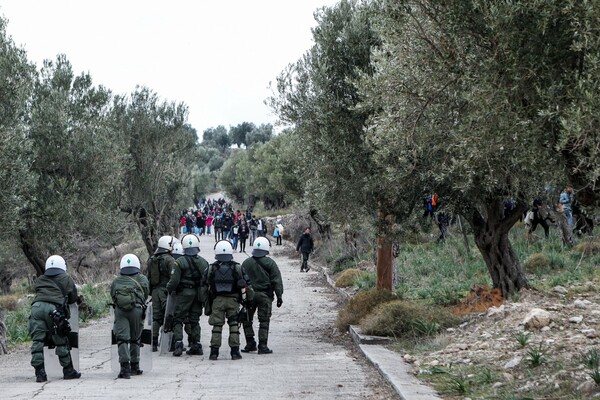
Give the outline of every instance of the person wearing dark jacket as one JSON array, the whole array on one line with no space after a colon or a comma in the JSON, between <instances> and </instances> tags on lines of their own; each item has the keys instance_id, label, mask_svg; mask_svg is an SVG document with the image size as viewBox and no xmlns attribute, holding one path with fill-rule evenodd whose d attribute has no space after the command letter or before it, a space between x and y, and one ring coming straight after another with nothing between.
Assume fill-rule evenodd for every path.
<instances>
[{"instance_id":1,"label":"person wearing dark jacket","mask_svg":"<svg viewBox=\"0 0 600 400\"><path fill-rule=\"evenodd\" d=\"M31 365L35 368L36 382L47 382L47 376L45 369L43 348L47 338L50 338L55 347L55 352L63 369L63 379L78 379L82 374L74 369L70 351L68 336L70 328L66 322L70 317L69 305L74 303L78 300L77 290L73 280L66 272L66 263L62 256L54 255L48 258L45 264L45 273L34 282L35 294L32 304L28 328L32 339L31 352Z\"/></svg>"},{"instance_id":2,"label":"person wearing dark jacket","mask_svg":"<svg viewBox=\"0 0 600 400\"><path fill-rule=\"evenodd\" d=\"M308 272L310 268L308 265L308 261L310 253L314 250L314 243L312 238L310 234L310 227L306 227L305 231L300 237L296 247L296 251L302 253L302 261L301 272Z\"/></svg>"},{"instance_id":3,"label":"person wearing dark jacket","mask_svg":"<svg viewBox=\"0 0 600 400\"><path fill-rule=\"evenodd\" d=\"M252 257L246 259L242 264L242 268L247 274L254 290L253 300L249 303L247 318L242 321L246 341L246 345L242 352L250 352L258 350L258 354L269 354L273 351L267 347L268 340L270 320L272 313L272 304L276 296L277 300L277 307L281 307L282 303L283 285L281 274L276 262L268 256L270 249L270 243L267 238L261 237L255 241L255 245L252 251ZM258 336L258 348L255 338L254 330L252 326L255 313L258 314L259 325Z\"/></svg>"},{"instance_id":4,"label":"person wearing dark jacket","mask_svg":"<svg viewBox=\"0 0 600 400\"><path fill-rule=\"evenodd\" d=\"M159 337L160 328L163 324L168 294L167 289L167 284L170 280L171 272L175 266L175 260L171 254L174 243L174 238L170 236L162 236L158 241L158 245L156 251L149 259L147 264L146 275L149 281L152 300L152 316L153 320L152 327L152 352L158 351Z\"/></svg>"},{"instance_id":5,"label":"person wearing dark jacket","mask_svg":"<svg viewBox=\"0 0 600 400\"><path fill-rule=\"evenodd\" d=\"M111 285L110 293L113 301L114 317L113 332L117 341L119 362L121 368L117 378L130 379L131 375L140 375L144 372L140 368L140 341L144 324L146 301L150 293L150 285L146 276L141 273L139 258L133 254L125 254L120 261L120 275L114 278Z\"/></svg>"},{"instance_id":6,"label":"person wearing dark jacket","mask_svg":"<svg viewBox=\"0 0 600 400\"><path fill-rule=\"evenodd\" d=\"M536 230L538 224L542 226L544 230L545 236L547 239L549 236L549 224L545 221L549 220L553 222L549 213L548 212L546 207L540 198L536 198L533 202L533 218L529 232L530 234Z\"/></svg>"},{"instance_id":7,"label":"person wearing dark jacket","mask_svg":"<svg viewBox=\"0 0 600 400\"><path fill-rule=\"evenodd\" d=\"M238 240L240 249L239 252L245 252L246 241L248 237L249 233L249 227L243 216L242 216L238 222Z\"/></svg>"}]
</instances>

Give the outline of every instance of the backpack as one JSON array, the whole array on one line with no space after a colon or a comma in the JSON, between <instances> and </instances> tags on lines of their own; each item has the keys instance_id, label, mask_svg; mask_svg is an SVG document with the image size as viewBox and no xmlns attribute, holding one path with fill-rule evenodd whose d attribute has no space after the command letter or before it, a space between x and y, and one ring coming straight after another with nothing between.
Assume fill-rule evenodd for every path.
<instances>
[{"instance_id":1,"label":"backpack","mask_svg":"<svg viewBox=\"0 0 600 400\"><path fill-rule=\"evenodd\" d=\"M126 311L131 311L135 307L136 303L136 297L135 292L133 288L120 288L115 290L115 294L113 300L116 306L120 309Z\"/></svg>"},{"instance_id":2,"label":"backpack","mask_svg":"<svg viewBox=\"0 0 600 400\"><path fill-rule=\"evenodd\" d=\"M136 291L136 288L130 286L126 287L117 288L113 297L113 301L115 305L122 310L127 311L133 310L138 303L143 304L144 302L140 298ZM134 279L129 277L129 279L143 291L141 287L138 282Z\"/></svg>"},{"instance_id":3,"label":"backpack","mask_svg":"<svg viewBox=\"0 0 600 400\"><path fill-rule=\"evenodd\" d=\"M152 256L150 259L149 273L150 281L150 285L153 286L157 286L160 282L160 260L157 256Z\"/></svg>"}]
</instances>

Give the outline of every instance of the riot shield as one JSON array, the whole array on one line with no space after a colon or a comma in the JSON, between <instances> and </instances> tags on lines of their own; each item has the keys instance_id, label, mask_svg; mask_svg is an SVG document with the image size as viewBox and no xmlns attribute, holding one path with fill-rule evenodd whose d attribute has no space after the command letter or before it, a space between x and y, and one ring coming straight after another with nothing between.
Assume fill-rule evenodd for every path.
<instances>
[{"instance_id":1,"label":"riot shield","mask_svg":"<svg viewBox=\"0 0 600 400\"><path fill-rule=\"evenodd\" d=\"M69 323L71 328L71 331L68 335L71 357L74 369L78 371L79 369L79 351L78 346L79 316L78 307L76 303L74 303L69 305L70 313ZM58 357L55 353L55 347L53 343L48 342L44 344L44 359L45 369L48 376L63 376L63 368L60 364Z\"/></svg>"},{"instance_id":2,"label":"riot shield","mask_svg":"<svg viewBox=\"0 0 600 400\"><path fill-rule=\"evenodd\" d=\"M146 316L140 340L140 369L147 372L151 371L153 366L152 361L152 302L147 303ZM120 366L118 352L118 346L116 337L113 331L111 331L111 368L113 372L120 372ZM114 309L112 312L114 321Z\"/></svg>"},{"instance_id":3,"label":"riot shield","mask_svg":"<svg viewBox=\"0 0 600 400\"><path fill-rule=\"evenodd\" d=\"M165 317L164 322L160 330L160 355L168 354L171 350L171 344L173 336L174 319L174 315L176 303L176 293L172 293L168 295L165 310Z\"/></svg>"}]
</instances>

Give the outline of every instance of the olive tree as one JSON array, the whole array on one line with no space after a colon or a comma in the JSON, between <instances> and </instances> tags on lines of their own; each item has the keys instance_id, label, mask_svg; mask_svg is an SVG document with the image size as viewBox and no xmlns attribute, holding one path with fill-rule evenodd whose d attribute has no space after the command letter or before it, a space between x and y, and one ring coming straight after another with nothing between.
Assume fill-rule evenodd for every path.
<instances>
[{"instance_id":1,"label":"olive tree","mask_svg":"<svg viewBox=\"0 0 600 400\"><path fill-rule=\"evenodd\" d=\"M20 212L19 237L22 250L39 275L43 273L46 257L53 253L73 251L75 237L83 238L113 233L118 230L117 195L121 174L121 163L118 136L109 124L112 97L110 92L101 86L95 87L89 74L74 75L70 64L64 55L59 55L55 61L46 60L35 84L29 117L26 139L31 147L31 163L29 169L33 179L26 188L27 193Z\"/></svg>"},{"instance_id":2,"label":"olive tree","mask_svg":"<svg viewBox=\"0 0 600 400\"><path fill-rule=\"evenodd\" d=\"M507 234L525 208L525 203L534 197L545 184L566 179L563 166L567 165L570 178L577 177L590 189L597 183L597 136L594 113L587 113L597 101L592 94L597 92L597 35L593 27L598 18L598 7L589 2L533 1L402 1L387 0L382 3L378 27L383 43L375 58L376 74L363 80L368 105L379 109L373 119L368 139L378 154L375 161L388 164L391 174L405 172L405 166L391 162L391 155L412 144L416 154L424 154L430 159L415 165L414 173L425 177L451 207L466 216L473 229L476 243L484 258L494 285L506 296L529 285ZM517 207L507 211L503 205L509 199L517 200Z\"/></svg>"},{"instance_id":3,"label":"olive tree","mask_svg":"<svg viewBox=\"0 0 600 400\"><path fill-rule=\"evenodd\" d=\"M149 254L153 253L160 236L173 233L178 225L179 210L187 206L194 198L193 188L197 186L194 177L199 177L195 149L197 137L196 132L187 122L188 108L182 103L174 103L161 100L156 93L147 88L139 88L128 98L120 97L115 101L114 118L124 144L122 152L125 156L123 162L124 176L120 201L120 209L132 218L137 225L142 239Z\"/></svg>"},{"instance_id":4,"label":"olive tree","mask_svg":"<svg viewBox=\"0 0 600 400\"><path fill-rule=\"evenodd\" d=\"M380 46L380 39L372 24L378 4L361 3L354 1L341 1L335 7L321 9L316 13L317 25L313 30L314 46L297 62L289 66L279 77L277 83L277 96L271 99L270 104L283 121L293 125L300 140L297 150L301 155L300 169L305 183L305 198L310 208L315 208L336 221L350 227L355 226L358 221L369 219L377 221L377 288L392 289L392 247L394 236L394 224L405 218L413 207L418 184L408 190L399 191L389 180L380 179L387 166L377 165L372 158L377 155L365 140L365 131L370 117L374 110L369 104L365 104L357 83L360 77L371 76L375 70L371 59L372 51Z\"/></svg>"}]
</instances>

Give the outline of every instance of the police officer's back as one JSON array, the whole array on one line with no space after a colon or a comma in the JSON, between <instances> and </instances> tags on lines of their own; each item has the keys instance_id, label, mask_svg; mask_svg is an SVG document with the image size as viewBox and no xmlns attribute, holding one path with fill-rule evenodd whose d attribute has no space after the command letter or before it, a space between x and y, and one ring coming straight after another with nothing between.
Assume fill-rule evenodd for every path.
<instances>
[{"instance_id":1,"label":"police officer's back","mask_svg":"<svg viewBox=\"0 0 600 400\"><path fill-rule=\"evenodd\" d=\"M119 360L121 368L118 378L129 379L131 374L141 375L143 371L139 369L140 355L140 344L146 307L146 300L149 294L149 281L140 271L140 262L138 256L131 254L127 254L121 258L120 267L120 275L113 280L110 291L114 306L114 320L113 331L117 340Z\"/></svg>"},{"instance_id":2,"label":"police officer's back","mask_svg":"<svg viewBox=\"0 0 600 400\"><path fill-rule=\"evenodd\" d=\"M47 259L45 266L45 273L36 279L34 286L36 294L32 303L31 315L29 321L29 332L32 339L31 354L31 364L35 369L37 383L47 381L47 376L45 370L43 348L48 337L56 348L55 352L63 369L63 379L75 379L80 378L81 374L73 368L68 337L71 328L68 323L69 313L69 304L75 303L77 299L77 290L72 279L66 272L66 262L61 256L53 255Z\"/></svg>"}]
</instances>

